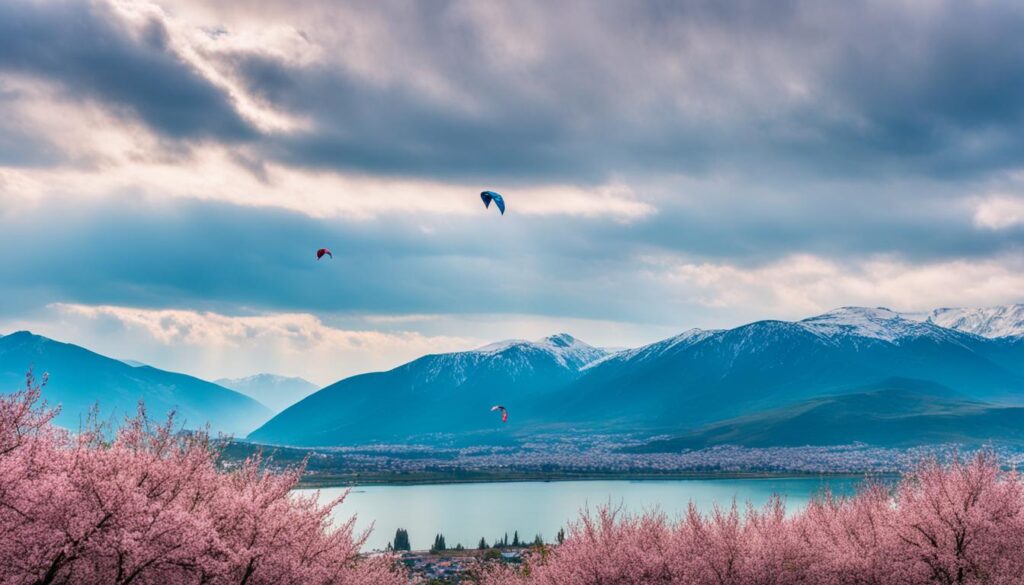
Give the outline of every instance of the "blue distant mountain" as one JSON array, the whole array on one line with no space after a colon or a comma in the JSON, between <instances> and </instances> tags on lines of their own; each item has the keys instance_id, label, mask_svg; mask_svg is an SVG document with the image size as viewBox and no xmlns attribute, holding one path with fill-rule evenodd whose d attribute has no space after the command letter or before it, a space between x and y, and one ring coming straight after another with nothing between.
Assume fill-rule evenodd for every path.
<instances>
[{"instance_id":1,"label":"blue distant mountain","mask_svg":"<svg viewBox=\"0 0 1024 585\"><path fill-rule=\"evenodd\" d=\"M1018 305L1000 311L959 309L909 316L884 309L844 308L798 322L762 321L727 330L693 330L648 346L611 354L564 334L534 342L507 342L468 352L427 356L388 372L367 374L342 380L293 405L249 436L254 441L305 446L358 444L367 442L444 441L489 443L528 439L539 432L614 432L681 435L724 421L838 396L859 394L888 380L903 379L945 390L938 395L916 389L922 400L904 400L905 408L914 409L936 400L961 400L966 414L968 402L1001 408L1024 404L1024 327L1017 323ZM511 418L505 426L486 416L490 404L507 405ZM880 398L907 398L883 393Z\"/></svg>"},{"instance_id":2,"label":"blue distant mountain","mask_svg":"<svg viewBox=\"0 0 1024 585\"><path fill-rule=\"evenodd\" d=\"M59 405L61 409L55 422L69 429L78 429L92 406L98 405L101 419L117 422L126 414L134 414L139 400L144 400L149 416L162 420L168 411L176 410L178 423L188 428L201 428L208 423L213 431L243 436L272 415L269 409L252 399L237 392L191 376L166 371L144 365L132 365L100 355L81 347L21 331L0 338L0 391L9 392L23 388L26 371L31 367L38 376L48 372L49 380L42 394L51 406Z\"/></svg>"},{"instance_id":3,"label":"blue distant mountain","mask_svg":"<svg viewBox=\"0 0 1024 585\"><path fill-rule=\"evenodd\" d=\"M279 412L318 390L318 386L300 377L290 377L262 373L240 378L224 378L215 380L216 384L237 391L258 401L275 412Z\"/></svg>"}]
</instances>

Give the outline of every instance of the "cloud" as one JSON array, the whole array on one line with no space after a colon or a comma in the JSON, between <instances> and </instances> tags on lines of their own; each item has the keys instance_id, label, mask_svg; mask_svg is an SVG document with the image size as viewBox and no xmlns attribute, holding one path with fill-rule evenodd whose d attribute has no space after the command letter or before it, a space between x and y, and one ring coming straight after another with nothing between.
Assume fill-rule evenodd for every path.
<instances>
[{"instance_id":1,"label":"cloud","mask_svg":"<svg viewBox=\"0 0 1024 585\"><path fill-rule=\"evenodd\" d=\"M1024 247L1018 176L1024 168L1024 8L1015 4L860 0L842 4L730 2L588 2L491 4L454 0L433 4L319 0L262 2L13 0L0 4L0 286L0 317L52 319L47 304L193 312L199 315L312 315L337 329L492 339L523 325L523 336L566 321L599 338L603 329L646 340L692 325L721 326L774 314L795 318L840 304L957 305L1011 302ZM483 208L477 194L485 188L505 193L510 211L503 217ZM331 263L311 263L311 251L326 245L336 253Z\"/></svg>"},{"instance_id":2,"label":"cloud","mask_svg":"<svg viewBox=\"0 0 1024 585\"><path fill-rule=\"evenodd\" d=\"M952 261L912 264L892 258L878 257L846 265L810 254L799 254L753 268L744 268L728 264L690 263L669 258L647 258L651 279L668 285L674 292L670 296L680 300L695 301L713 310L760 318L801 318L842 306L886 306L897 310L920 311L945 306L981 306L1024 302L1024 259L1018 256L982 261Z\"/></svg>"},{"instance_id":3,"label":"cloud","mask_svg":"<svg viewBox=\"0 0 1024 585\"><path fill-rule=\"evenodd\" d=\"M1024 197L1017 197L1009 195L992 195L979 201L974 213L974 223L980 227L992 230L1003 230L1024 224Z\"/></svg>"},{"instance_id":4,"label":"cloud","mask_svg":"<svg viewBox=\"0 0 1024 585\"><path fill-rule=\"evenodd\" d=\"M176 139L217 139L232 142L254 138L256 131L237 111L230 95L182 58L172 47L166 24L154 14L130 27L111 3L62 0L51 2L18 1L0 4L0 70L29 76L56 84L70 97L100 101L113 112L122 112L142 120L154 130Z\"/></svg>"},{"instance_id":5,"label":"cloud","mask_svg":"<svg viewBox=\"0 0 1024 585\"><path fill-rule=\"evenodd\" d=\"M729 310L757 319L760 302L749 296L750 311L703 301L708 292L691 288L682 296L672 283L654 277L661 265L646 263L645 258L669 258L668 266L717 267L760 276L757 270L803 256L818 258L840 274L856 273L874 258L888 258L904 267L1019 264L1024 234L1017 230L978 229L963 208L891 203L884 214L872 213L870 201L824 212L813 206L795 212L779 209L772 201L755 198L706 206L696 196L689 207L666 204L657 213L626 221L613 217L525 214L513 209L504 217L485 211L474 192L464 214L389 213L367 218L317 218L293 211L182 198L169 200L124 194L87 201L50 198L7 208L0 218L0 314L9 318L49 303L188 309L228 314L244 312L406 316L435 315L448 319L467 314L533 315L557 326L557 318L654 325L720 322ZM724 295L730 285L743 295L751 283L723 277L716 294ZM314 250L325 246L334 250L334 260L314 261ZM386 322L363 323L369 329L386 329ZM985 304L1000 302L1006 295L993 293ZM866 293L860 299L870 305L882 304L884 297L872 302Z\"/></svg>"},{"instance_id":6,"label":"cloud","mask_svg":"<svg viewBox=\"0 0 1024 585\"><path fill-rule=\"evenodd\" d=\"M93 164L71 165L56 169L47 167L0 168L0 177L12 186L8 191L19 199L38 201L57 198L102 199L126 190L155 199L200 199L246 206L289 209L316 218L372 219L382 215L482 215L481 186L476 184L346 174L331 172L307 173L274 163L258 163L253 168L243 149L226 149L213 145L195 147L175 158L140 158L132 141L114 132L89 133L82 127L63 128L64 137L84 135L77 148L67 149L64 156L96 161L100 168ZM558 185L525 186L506 191L510 214L546 215L612 219L628 223L657 213L654 204L640 200L629 186L613 182L595 186ZM97 147L83 153L82 145L91 143Z\"/></svg>"},{"instance_id":7,"label":"cloud","mask_svg":"<svg viewBox=\"0 0 1024 585\"><path fill-rule=\"evenodd\" d=\"M183 370L211 379L226 376L239 376L266 371L302 376L325 385L352 374L391 368L427 353L470 349L482 342L478 339L447 336L426 336L413 331L388 332L338 329L325 324L316 316L304 313L287 313L235 316L187 310L153 310L128 307L56 304L49 307L55 313L53 321L34 323L36 329L64 340L74 341L80 339L91 348L117 357L137 359L158 367Z\"/></svg>"},{"instance_id":8,"label":"cloud","mask_svg":"<svg viewBox=\"0 0 1024 585\"><path fill-rule=\"evenodd\" d=\"M662 173L710 174L735 171L761 180L795 174L853 177L923 176L958 177L1019 167L1024 148L1024 66L1019 59L1024 8L1013 4L856 2L826 7L797 2L770 6L695 0L669 5L652 1L626 7L618 3L570 1L554 12L538 1L497 8L453 0L430 6L359 1L222 3L117 1L40 3L18 0L4 4L0 68L56 84L69 95L94 100L131 115L167 139L245 144L265 158L294 167L460 181L509 180L537 183L607 183L612 177Z\"/></svg>"}]
</instances>

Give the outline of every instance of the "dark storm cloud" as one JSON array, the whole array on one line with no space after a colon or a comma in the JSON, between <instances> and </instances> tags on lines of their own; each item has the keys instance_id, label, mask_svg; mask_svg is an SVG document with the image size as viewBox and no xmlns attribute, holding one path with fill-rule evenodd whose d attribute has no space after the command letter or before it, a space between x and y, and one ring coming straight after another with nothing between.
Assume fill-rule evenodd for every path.
<instances>
[{"instance_id":1,"label":"dark storm cloud","mask_svg":"<svg viewBox=\"0 0 1024 585\"><path fill-rule=\"evenodd\" d=\"M74 1L34 2L17 0L0 3L0 72L16 73L56 83L67 98L94 100L110 108L114 113L130 113L161 134L173 139L215 139L229 142L253 138L257 134L236 112L228 96L170 50L165 27L161 20L151 19L141 31L130 31L103 3Z\"/></svg>"},{"instance_id":2,"label":"dark storm cloud","mask_svg":"<svg viewBox=\"0 0 1024 585\"><path fill-rule=\"evenodd\" d=\"M735 170L756 174L774 170L853 177L905 174L944 177L969 175L1018 166L1024 159L1024 5L939 3L916 8L898 3L706 2L658 3L567 3L524 27L515 8L490 21L467 19L459 3L362 6L361 10L386 13L388 27L379 33L380 68L399 77L386 83L369 81L334 63L292 68L265 55L237 54L230 58L251 90L289 110L310 115L318 122L310 132L271 142L270 152L292 163L405 174L472 177L494 175L598 181L614 173ZM509 35L521 35L507 42L537 43L542 57L522 60L494 49ZM453 96L443 99L400 77L412 78L435 75ZM394 52L415 57L391 61L384 56Z\"/></svg>"},{"instance_id":3,"label":"dark storm cloud","mask_svg":"<svg viewBox=\"0 0 1024 585\"><path fill-rule=\"evenodd\" d=\"M459 2L417 3L371 2L262 4L259 8L224 3L221 37L232 34L231 10L268 11L267 22L289 21L326 57L301 66L263 51L229 49L205 53L261 99L312 123L306 131L260 136L236 113L230 98L169 49L164 21L154 19L140 31L130 31L100 3L16 1L0 4L0 67L60 82L70 95L83 95L133 113L166 137L258 141L264 156L296 165L437 178L540 180L599 182L617 174L737 172L760 177L789 173L860 178L899 175L963 177L1020 166L1024 158L1024 7L1021 3L737 2L564 2L555 10L543 3L492 5Z\"/></svg>"}]
</instances>

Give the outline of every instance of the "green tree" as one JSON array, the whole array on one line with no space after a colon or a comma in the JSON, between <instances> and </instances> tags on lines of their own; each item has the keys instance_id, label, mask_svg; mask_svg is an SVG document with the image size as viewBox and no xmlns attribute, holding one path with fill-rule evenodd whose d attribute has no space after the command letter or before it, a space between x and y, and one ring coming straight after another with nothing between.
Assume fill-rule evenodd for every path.
<instances>
[{"instance_id":1,"label":"green tree","mask_svg":"<svg viewBox=\"0 0 1024 585\"><path fill-rule=\"evenodd\" d=\"M558 544L563 544L565 539L565 533L564 528L560 528L556 536L556 540Z\"/></svg>"},{"instance_id":2,"label":"green tree","mask_svg":"<svg viewBox=\"0 0 1024 585\"><path fill-rule=\"evenodd\" d=\"M541 535L537 534L533 542L533 546L542 546L544 545L544 541Z\"/></svg>"},{"instance_id":3,"label":"green tree","mask_svg":"<svg viewBox=\"0 0 1024 585\"><path fill-rule=\"evenodd\" d=\"M410 551L411 549L408 532L402 528L397 528L393 543L390 547L395 551Z\"/></svg>"},{"instance_id":4,"label":"green tree","mask_svg":"<svg viewBox=\"0 0 1024 585\"><path fill-rule=\"evenodd\" d=\"M489 547L484 537L481 537L477 548L480 550L484 550L488 548L490 548Z\"/></svg>"},{"instance_id":5,"label":"green tree","mask_svg":"<svg viewBox=\"0 0 1024 585\"><path fill-rule=\"evenodd\" d=\"M518 532L519 531L515 531L512 543L513 548L514 547L518 547L522 546L522 545L519 539Z\"/></svg>"},{"instance_id":6,"label":"green tree","mask_svg":"<svg viewBox=\"0 0 1024 585\"><path fill-rule=\"evenodd\" d=\"M437 534L433 545L431 548L431 552L439 552L447 550L447 548L443 534Z\"/></svg>"}]
</instances>

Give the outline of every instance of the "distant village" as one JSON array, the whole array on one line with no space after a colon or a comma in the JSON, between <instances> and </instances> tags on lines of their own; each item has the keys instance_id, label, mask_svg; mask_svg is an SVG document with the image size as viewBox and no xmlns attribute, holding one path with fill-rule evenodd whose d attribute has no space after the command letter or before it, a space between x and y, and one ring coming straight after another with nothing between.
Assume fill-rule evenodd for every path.
<instances>
[{"instance_id":1,"label":"distant village","mask_svg":"<svg viewBox=\"0 0 1024 585\"><path fill-rule=\"evenodd\" d=\"M965 455L974 450L953 444L921 446L908 448L883 448L860 444L821 446L756 448L723 446L669 453L628 453L623 448L644 444L639 438L618 436L593 436L581 437L549 436L514 446L439 447L420 445L378 445L308 449L268 447L236 442L225 448L225 464L231 466L256 449L270 451L276 466L308 461L303 485L318 486L376 483L551 479L610 477L662 477L699 475L790 474L898 474L929 458L945 460L956 454ZM989 446L983 448L995 451L1005 465L1015 467L1024 461L1024 451L1011 446Z\"/></svg>"}]
</instances>

